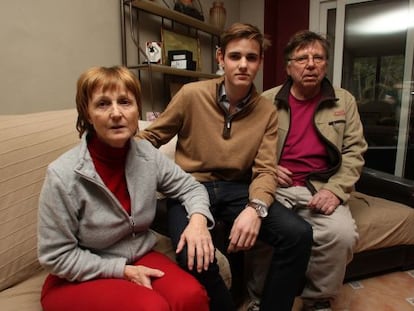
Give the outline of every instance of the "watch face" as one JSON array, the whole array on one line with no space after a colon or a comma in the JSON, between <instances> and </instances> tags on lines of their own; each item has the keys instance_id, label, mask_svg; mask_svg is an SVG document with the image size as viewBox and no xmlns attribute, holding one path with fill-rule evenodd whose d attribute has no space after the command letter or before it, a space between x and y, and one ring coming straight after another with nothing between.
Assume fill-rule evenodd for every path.
<instances>
[{"instance_id":1,"label":"watch face","mask_svg":"<svg viewBox=\"0 0 414 311\"><path fill-rule=\"evenodd\" d=\"M263 218L267 216L268 215L268 211L266 207L260 204L258 204L254 202L249 202L246 206L246 207L253 208L256 212L258 216L258 217Z\"/></svg>"},{"instance_id":2,"label":"watch face","mask_svg":"<svg viewBox=\"0 0 414 311\"><path fill-rule=\"evenodd\" d=\"M263 218L267 216L268 214L268 212L266 208L262 206L259 206L256 210L259 216L259 217Z\"/></svg>"}]
</instances>

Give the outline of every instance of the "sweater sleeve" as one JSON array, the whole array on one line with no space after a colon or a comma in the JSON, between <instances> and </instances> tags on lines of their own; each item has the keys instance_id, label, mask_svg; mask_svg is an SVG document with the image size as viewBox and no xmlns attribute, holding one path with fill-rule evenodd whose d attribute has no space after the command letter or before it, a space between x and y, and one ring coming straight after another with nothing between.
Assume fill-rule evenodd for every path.
<instances>
[{"instance_id":1,"label":"sweater sleeve","mask_svg":"<svg viewBox=\"0 0 414 311\"><path fill-rule=\"evenodd\" d=\"M182 88L172 99L166 108L154 122L146 128L138 132L137 137L139 138L148 140L150 142L157 148L167 143L178 133L182 126L184 115L185 108L183 105L185 104L184 93Z\"/></svg>"},{"instance_id":2,"label":"sweater sleeve","mask_svg":"<svg viewBox=\"0 0 414 311\"><path fill-rule=\"evenodd\" d=\"M272 110L269 111L268 122L258 150L254 162L252 169L252 181L249 190L249 199L252 200L256 199L264 203L269 206L273 203L277 185L277 168L276 163L278 162L277 157L277 142L278 138L277 133L278 122L276 109L272 105ZM265 101L260 104L265 104Z\"/></svg>"},{"instance_id":3,"label":"sweater sleeve","mask_svg":"<svg viewBox=\"0 0 414 311\"><path fill-rule=\"evenodd\" d=\"M342 202L346 202L349 198L349 195L360 176L364 163L364 154L367 149L367 144L363 134L363 128L358 111L355 99L349 92L342 90L343 93L341 97L345 105L345 119L346 117L345 127L343 131L341 146L337 146L340 150L342 159L340 168L335 174L331 176L323 188L332 191Z\"/></svg>"},{"instance_id":4,"label":"sweater sleeve","mask_svg":"<svg viewBox=\"0 0 414 311\"><path fill-rule=\"evenodd\" d=\"M38 259L41 265L53 274L71 281L84 281L96 278L123 278L124 268L126 262L126 258L103 258L90 250L80 247L76 235L79 228L79 219L80 215L78 205L67 191L68 187L65 183L53 169L49 167L47 171L45 181L41 191L39 203L38 226Z\"/></svg>"},{"instance_id":5,"label":"sweater sleeve","mask_svg":"<svg viewBox=\"0 0 414 311\"><path fill-rule=\"evenodd\" d=\"M189 217L195 213L199 213L205 216L208 220L209 228L212 228L215 224L214 219L210 211L210 206L209 197L207 191L203 185L197 181L196 181L194 177L183 170L170 159L160 152L155 152L158 170L157 169L158 176L158 190L167 196L177 199L182 203L186 210Z\"/></svg>"}]
</instances>

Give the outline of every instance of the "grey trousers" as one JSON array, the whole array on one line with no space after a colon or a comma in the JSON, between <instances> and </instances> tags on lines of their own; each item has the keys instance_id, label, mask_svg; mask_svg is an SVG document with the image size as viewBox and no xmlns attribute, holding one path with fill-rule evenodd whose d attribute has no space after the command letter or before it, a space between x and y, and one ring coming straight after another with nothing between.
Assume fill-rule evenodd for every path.
<instances>
[{"instance_id":1,"label":"grey trousers","mask_svg":"<svg viewBox=\"0 0 414 311\"><path fill-rule=\"evenodd\" d=\"M304 219L312 225L314 243L312 249L311 255L306 274L307 280L303 291L301 295L303 299L319 300L320 299L334 299L337 295L342 285L345 272L346 266L352 259L353 251L358 239L355 222L347 205L339 205L331 215L325 215L313 212L306 207L307 203L312 196L309 190L305 187L290 187L288 188L279 188L276 194L276 199L288 208L292 208ZM248 269L247 285L247 289L251 299L259 300L271 254L270 248L263 244L258 244L246 254L246 261Z\"/></svg>"}]
</instances>

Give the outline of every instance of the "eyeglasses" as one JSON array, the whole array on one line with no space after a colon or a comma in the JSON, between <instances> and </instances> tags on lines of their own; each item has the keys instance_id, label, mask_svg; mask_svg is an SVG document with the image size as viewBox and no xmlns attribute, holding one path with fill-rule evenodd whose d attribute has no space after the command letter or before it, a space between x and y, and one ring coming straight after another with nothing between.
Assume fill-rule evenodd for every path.
<instances>
[{"instance_id":1,"label":"eyeglasses","mask_svg":"<svg viewBox=\"0 0 414 311\"><path fill-rule=\"evenodd\" d=\"M311 58L313 61L313 63L317 64L321 64L325 62L326 60L327 59L323 56L319 55L303 55L295 58L291 58L287 59L290 61L294 61L299 64L301 65L308 64Z\"/></svg>"}]
</instances>

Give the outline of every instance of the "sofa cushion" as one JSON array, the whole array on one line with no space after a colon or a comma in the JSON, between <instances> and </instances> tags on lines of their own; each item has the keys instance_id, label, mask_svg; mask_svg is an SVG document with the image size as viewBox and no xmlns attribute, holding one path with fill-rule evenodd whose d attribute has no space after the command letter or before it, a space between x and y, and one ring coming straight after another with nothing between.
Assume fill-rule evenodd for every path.
<instances>
[{"instance_id":1,"label":"sofa cushion","mask_svg":"<svg viewBox=\"0 0 414 311\"><path fill-rule=\"evenodd\" d=\"M356 248L355 252L360 252L375 249L383 248L398 245L414 245L414 209L402 204L376 197L371 196L358 192L353 192L349 201L351 212L356 222L357 228L360 238Z\"/></svg>"},{"instance_id":2,"label":"sofa cushion","mask_svg":"<svg viewBox=\"0 0 414 311\"><path fill-rule=\"evenodd\" d=\"M77 114L75 109L59 111L53 111L21 115L0 116L0 143L1 147L0 156L0 238L2 245L0 255L0 290L26 279L41 269L37 260L36 245L38 196L43 183L45 171L48 164L79 141L75 127L75 123Z\"/></svg>"},{"instance_id":3,"label":"sofa cushion","mask_svg":"<svg viewBox=\"0 0 414 311\"><path fill-rule=\"evenodd\" d=\"M0 291L0 296L1 306L2 310L13 311L42 311L40 300L42 286L47 274L46 270L41 270L41 271L33 275L29 278L18 284L10 288Z\"/></svg>"}]
</instances>

